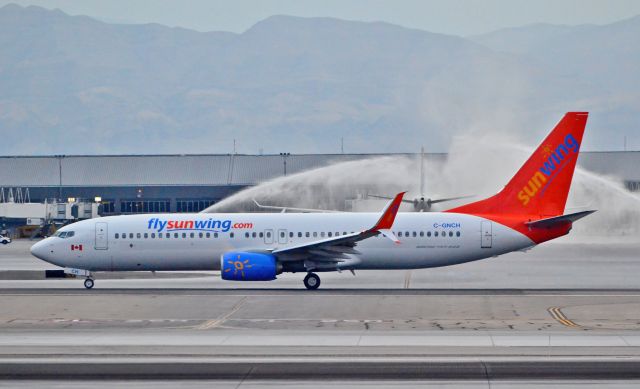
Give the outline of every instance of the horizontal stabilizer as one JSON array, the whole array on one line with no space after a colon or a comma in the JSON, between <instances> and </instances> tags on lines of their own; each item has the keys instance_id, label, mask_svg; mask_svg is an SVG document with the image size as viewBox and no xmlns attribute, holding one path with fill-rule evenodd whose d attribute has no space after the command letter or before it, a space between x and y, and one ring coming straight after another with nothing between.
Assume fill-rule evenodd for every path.
<instances>
[{"instance_id":1,"label":"horizontal stabilizer","mask_svg":"<svg viewBox=\"0 0 640 389\"><path fill-rule=\"evenodd\" d=\"M588 210L590 211L585 211L569 214L538 220L524 223L531 228L551 228L561 224L567 223L571 223L591 214L597 211L593 210Z\"/></svg>"}]
</instances>

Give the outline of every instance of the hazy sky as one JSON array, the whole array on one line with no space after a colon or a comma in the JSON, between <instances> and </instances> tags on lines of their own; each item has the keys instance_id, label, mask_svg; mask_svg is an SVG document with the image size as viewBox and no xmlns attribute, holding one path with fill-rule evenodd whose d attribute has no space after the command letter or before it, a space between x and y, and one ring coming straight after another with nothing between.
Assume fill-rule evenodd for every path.
<instances>
[{"instance_id":1,"label":"hazy sky","mask_svg":"<svg viewBox=\"0 0 640 389\"><path fill-rule=\"evenodd\" d=\"M108 22L143 23L154 22L170 26L179 26L202 31L220 30L242 32L258 21L275 14L303 16L328 16L352 20L373 21L382 21L435 32L459 35L479 34L506 27L511 27L540 22L571 25L587 23L605 24L640 14L640 0L634 0L413 0L203 0L18 0L10 1L0 0L0 5L15 3L22 5L38 5L49 9L58 8L72 15L89 15Z\"/></svg>"}]
</instances>

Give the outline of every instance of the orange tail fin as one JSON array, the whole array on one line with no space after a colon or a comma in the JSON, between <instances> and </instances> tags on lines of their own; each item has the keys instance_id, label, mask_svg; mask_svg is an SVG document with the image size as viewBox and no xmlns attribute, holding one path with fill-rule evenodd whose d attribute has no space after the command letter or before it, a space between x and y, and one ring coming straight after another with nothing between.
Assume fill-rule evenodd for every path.
<instances>
[{"instance_id":1,"label":"orange tail fin","mask_svg":"<svg viewBox=\"0 0 640 389\"><path fill-rule=\"evenodd\" d=\"M486 199L449 210L451 212L471 214L498 215L529 215L539 217L563 215L588 115L588 112L568 112L562 119L499 194Z\"/></svg>"}]
</instances>

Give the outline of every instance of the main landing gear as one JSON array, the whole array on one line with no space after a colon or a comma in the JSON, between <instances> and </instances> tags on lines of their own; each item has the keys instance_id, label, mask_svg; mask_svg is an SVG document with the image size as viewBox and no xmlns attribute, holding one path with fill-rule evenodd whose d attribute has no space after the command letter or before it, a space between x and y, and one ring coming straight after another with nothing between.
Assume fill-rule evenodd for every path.
<instances>
[{"instance_id":1,"label":"main landing gear","mask_svg":"<svg viewBox=\"0 0 640 389\"><path fill-rule=\"evenodd\" d=\"M307 275L304 279L304 284L307 289L312 290L318 289L318 286L319 288L321 282L320 278L317 274L309 272Z\"/></svg>"},{"instance_id":2,"label":"main landing gear","mask_svg":"<svg viewBox=\"0 0 640 389\"><path fill-rule=\"evenodd\" d=\"M86 289L90 289L93 288L94 284L94 280L91 278L86 278L84 282L84 285Z\"/></svg>"}]
</instances>

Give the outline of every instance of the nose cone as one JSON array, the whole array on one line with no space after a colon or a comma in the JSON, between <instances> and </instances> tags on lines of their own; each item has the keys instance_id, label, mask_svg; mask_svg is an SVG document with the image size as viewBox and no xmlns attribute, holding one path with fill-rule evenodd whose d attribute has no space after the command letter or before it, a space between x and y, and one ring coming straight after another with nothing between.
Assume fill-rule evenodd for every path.
<instances>
[{"instance_id":1,"label":"nose cone","mask_svg":"<svg viewBox=\"0 0 640 389\"><path fill-rule=\"evenodd\" d=\"M32 255L42 260L47 260L47 247L46 239L45 239L31 246L30 251Z\"/></svg>"}]
</instances>

